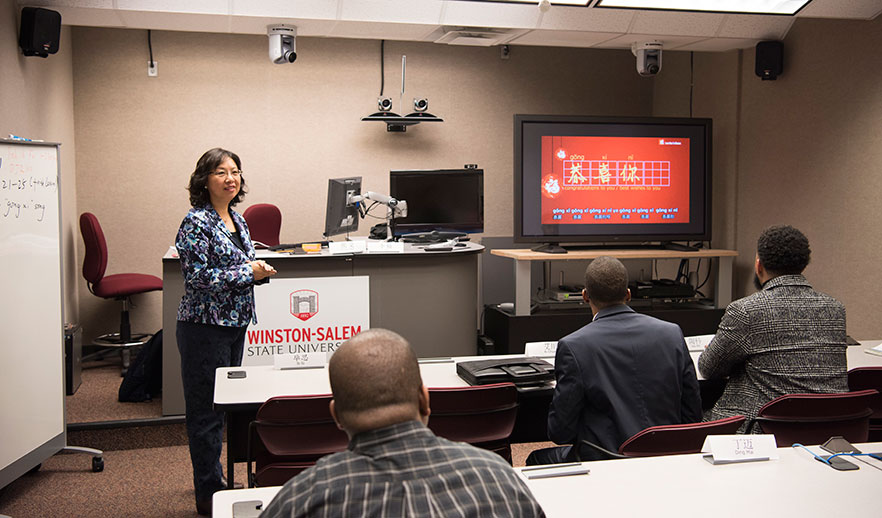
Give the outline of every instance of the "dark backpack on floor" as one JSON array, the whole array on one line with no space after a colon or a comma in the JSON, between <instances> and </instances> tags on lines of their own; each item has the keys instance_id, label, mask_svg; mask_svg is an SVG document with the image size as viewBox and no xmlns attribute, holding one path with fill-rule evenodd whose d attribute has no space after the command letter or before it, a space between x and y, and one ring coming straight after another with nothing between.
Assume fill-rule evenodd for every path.
<instances>
[{"instance_id":1,"label":"dark backpack on floor","mask_svg":"<svg viewBox=\"0 0 882 518\"><path fill-rule=\"evenodd\" d=\"M138 402L147 401L160 395L162 390L162 330L159 330L143 347L127 371L119 388L118 398L119 402Z\"/></svg>"}]
</instances>

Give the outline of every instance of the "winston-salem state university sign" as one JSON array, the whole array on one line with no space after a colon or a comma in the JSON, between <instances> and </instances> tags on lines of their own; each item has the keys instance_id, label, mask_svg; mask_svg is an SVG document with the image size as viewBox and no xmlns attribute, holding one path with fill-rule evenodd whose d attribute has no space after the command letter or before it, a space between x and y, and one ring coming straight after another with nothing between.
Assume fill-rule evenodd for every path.
<instances>
[{"instance_id":1,"label":"winston-salem state university sign","mask_svg":"<svg viewBox=\"0 0 882 518\"><path fill-rule=\"evenodd\" d=\"M307 353L332 353L342 342L370 326L370 316L369 277L365 276L349 277L332 277L272 279L270 283L255 287L255 298L258 320L258 324L252 324L247 331L242 365L273 365L275 355L289 355Z\"/></svg>"}]
</instances>

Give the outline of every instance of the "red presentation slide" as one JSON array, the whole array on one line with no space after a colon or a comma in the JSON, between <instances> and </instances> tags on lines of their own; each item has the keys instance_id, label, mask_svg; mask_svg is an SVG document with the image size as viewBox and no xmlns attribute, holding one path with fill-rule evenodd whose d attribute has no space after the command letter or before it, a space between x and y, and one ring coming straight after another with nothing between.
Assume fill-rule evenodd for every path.
<instances>
[{"instance_id":1,"label":"red presentation slide","mask_svg":"<svg viewBox=\"0 0 882 518\"><path fill-rule=\"evenodd\" d=\"M541 224L568 224L689 223L689 138L631 137L542 136L541 190L542 198Z\"/></svg>"}]
</instances>

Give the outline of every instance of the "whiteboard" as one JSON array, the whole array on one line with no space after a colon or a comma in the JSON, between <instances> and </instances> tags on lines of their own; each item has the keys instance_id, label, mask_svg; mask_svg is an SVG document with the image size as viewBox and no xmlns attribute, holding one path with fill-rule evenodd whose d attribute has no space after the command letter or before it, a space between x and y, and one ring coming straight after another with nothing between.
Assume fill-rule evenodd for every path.
<instances>
[{"instance_id":1,"label":"whiteboard","mask_svg":"<svg viewBox=\"0 0 882 518\"><path fill-rule=\"evenodd\" d=\"M0 275L4 300L0 316L0 444L0 489L65 447L64 384L63 356L64 342L62 299L58 144L21 142L0 139Z\"/></svg>"}]
</instances>

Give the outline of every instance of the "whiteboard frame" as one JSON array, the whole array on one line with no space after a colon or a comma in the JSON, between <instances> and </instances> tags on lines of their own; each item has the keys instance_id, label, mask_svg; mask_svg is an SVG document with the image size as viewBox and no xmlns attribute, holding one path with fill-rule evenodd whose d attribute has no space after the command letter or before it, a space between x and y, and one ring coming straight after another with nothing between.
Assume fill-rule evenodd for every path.
<instances>
[{"instance_id":1,"label":"whiteboard frame","mask_svg":"<svg viewBox=\"0 0 882 518\"><path fill-rule=\"evenodd\" d=\"M48 147L54 147L56 151L56 174L58 221L56 222L58 239L59 299L61 320L58 324L59 344L57 352L61 357L60 370L57 374L61 380L60 389L58 394L62 402L62 427L61 431L30 451L20 453L19 458L0 470L0 490L11 483L66 447L66 439L67 426L66 415L64 345L64 317L65 313L64 300L63 245L62 221L63 217L62 208L61 164L60 143L54 142L39 142L0 138L0 143L16 145ZM14 419L14 416L3 415L2 419ZM0 390L6 389L0 385Z\"/></svg>"}]
</instances>

